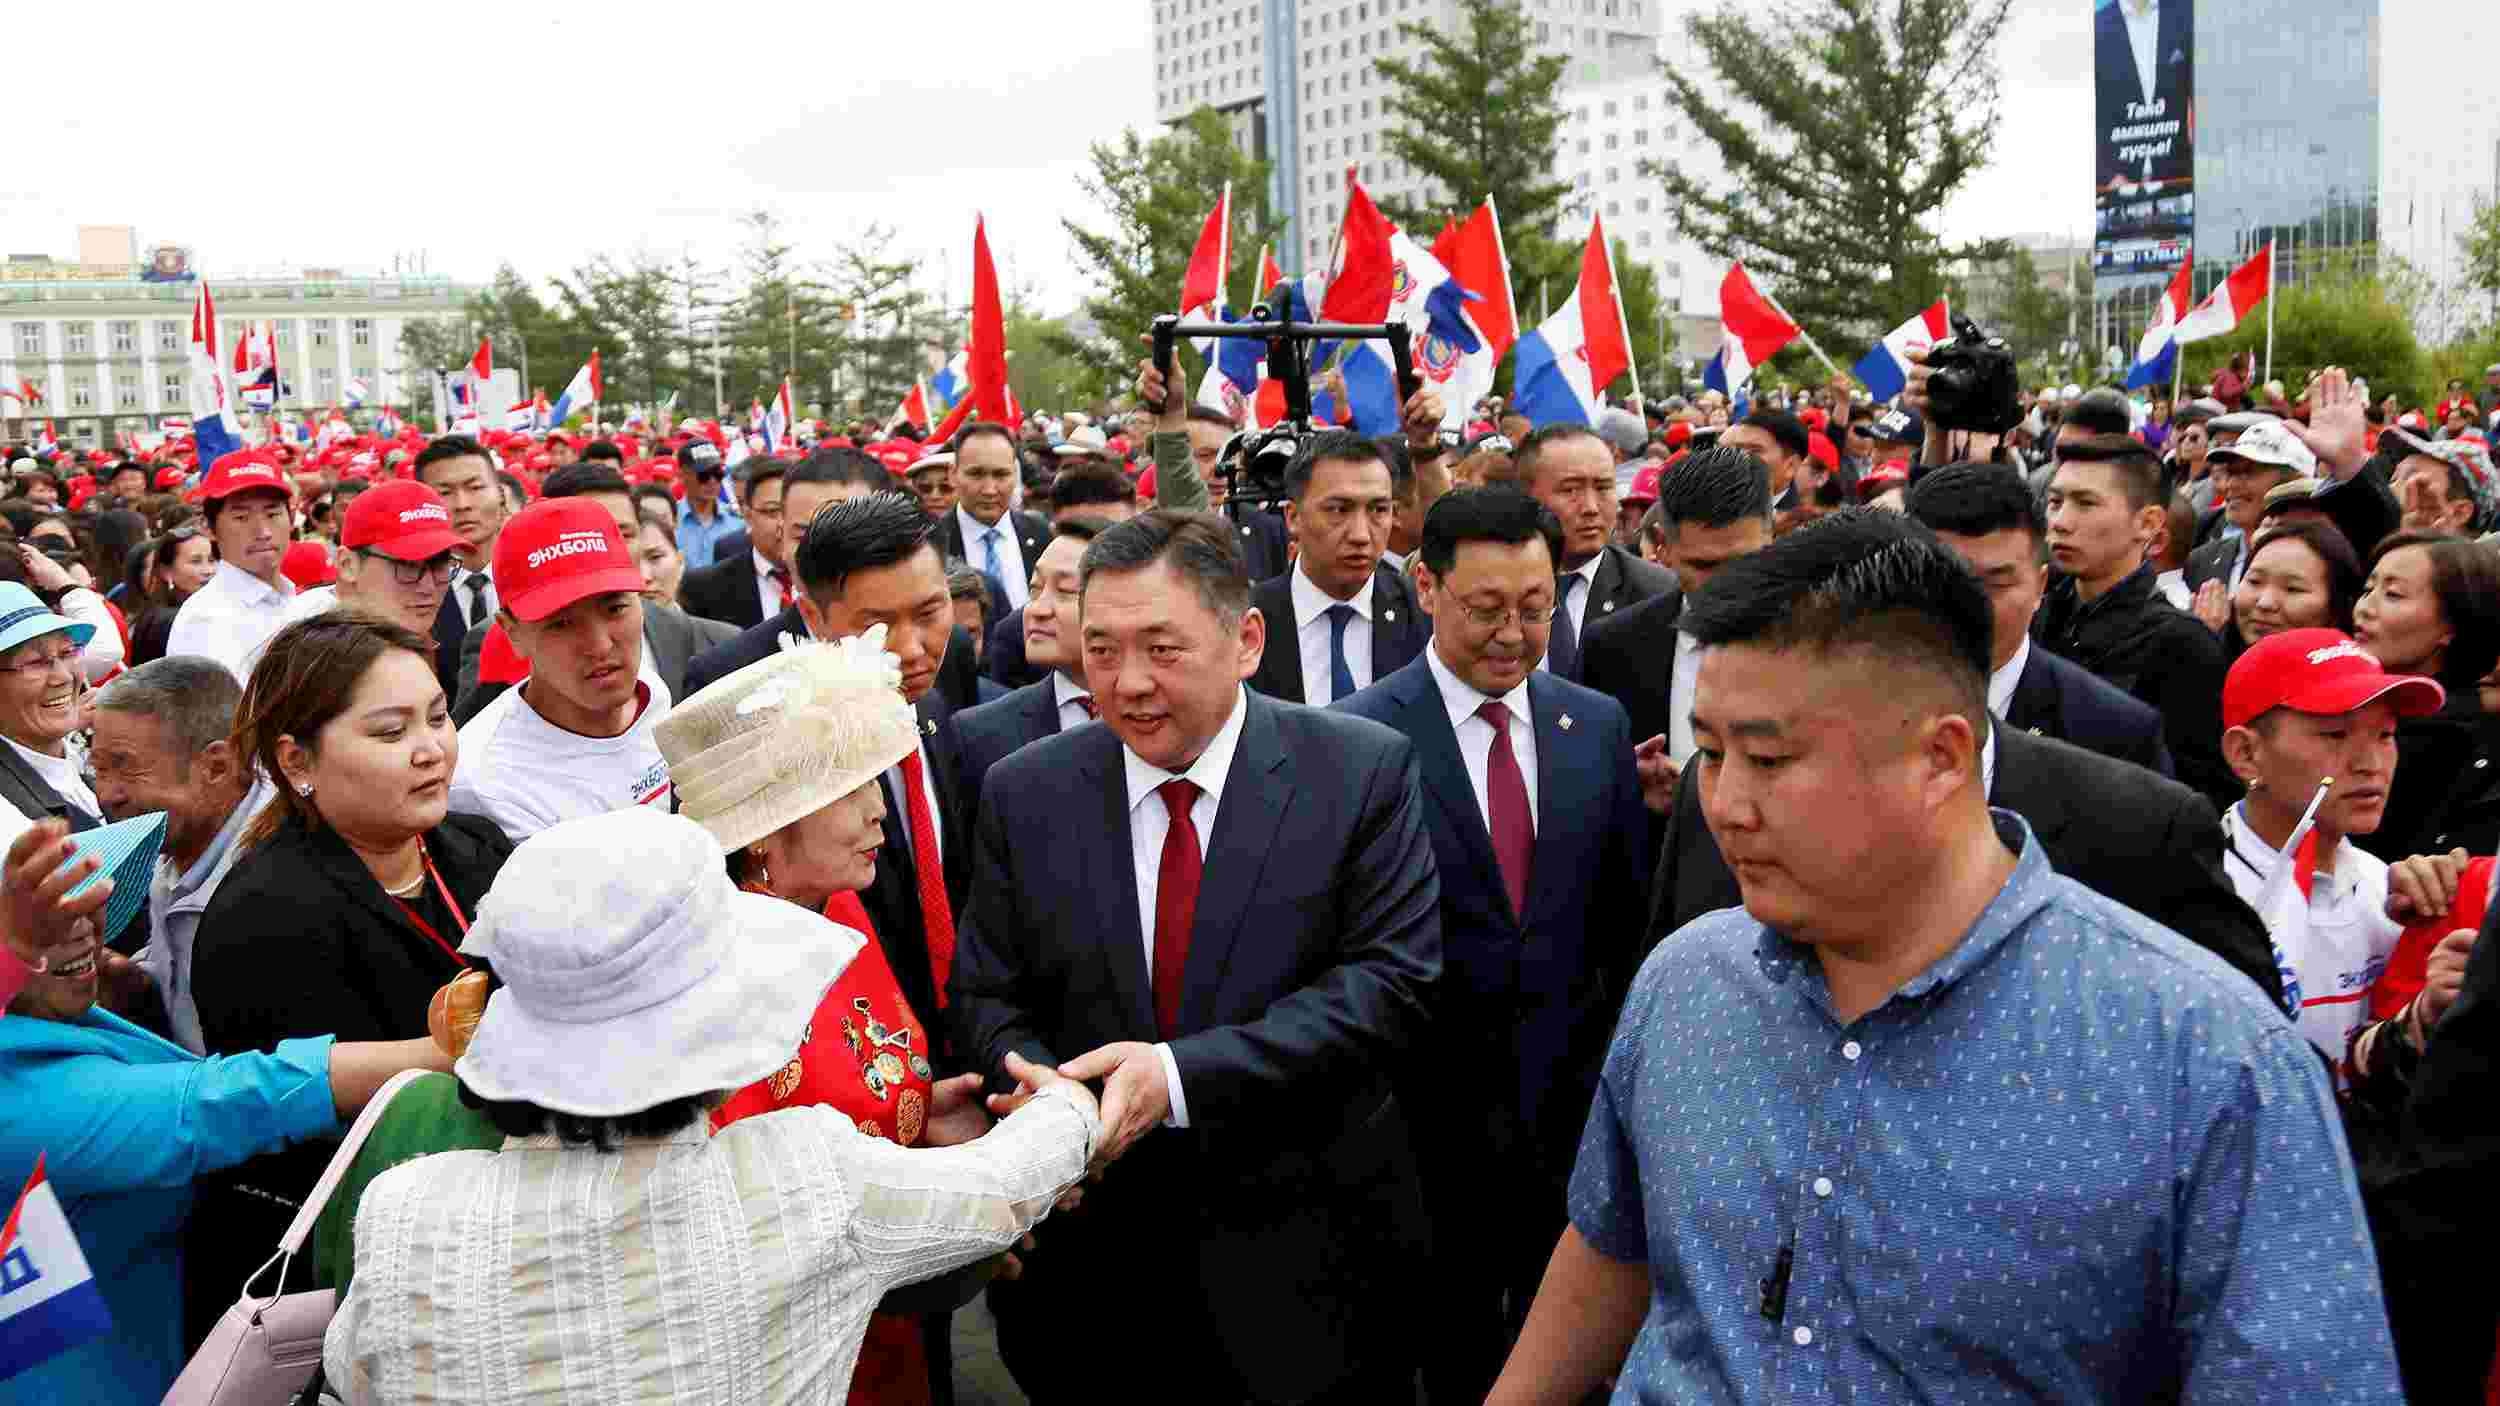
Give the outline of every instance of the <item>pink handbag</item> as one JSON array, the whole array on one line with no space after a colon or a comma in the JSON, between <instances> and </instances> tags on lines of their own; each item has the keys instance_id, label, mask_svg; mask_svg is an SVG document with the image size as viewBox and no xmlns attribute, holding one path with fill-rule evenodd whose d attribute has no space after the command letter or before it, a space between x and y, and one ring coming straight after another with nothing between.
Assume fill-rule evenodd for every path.
<instances>
[{"instance_id":1,"label":"pink handbag","mask_svg":"<svg viewBox=\"0 0 2500 1406\"><path fill-rule=\"evenodd\" d=\"M391 1077L361 1112L283 1236L278 1251L248 1277L239 1298L224 1314L164 1397L164 1406L290 1406L304 1391L322 1361L323 1339L336 1306L332 1289L286 1293L286 1276L335 1190L392 1098L424 1071L409 1070ZM252 1288L274 1265L278 1271L276 1284L268 1296L256 1295Z\"/></svg>"}]
</instances>

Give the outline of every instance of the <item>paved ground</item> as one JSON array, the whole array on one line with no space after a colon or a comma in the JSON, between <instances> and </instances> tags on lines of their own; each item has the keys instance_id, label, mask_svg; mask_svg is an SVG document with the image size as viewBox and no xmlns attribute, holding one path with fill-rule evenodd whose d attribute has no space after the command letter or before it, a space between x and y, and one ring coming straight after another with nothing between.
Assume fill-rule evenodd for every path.
<instances>
[{"instance_id":1,"label":"paved ground","mask_svg":"<svg viewBox=\"0 0 2500 1406\"><path fill-rule=\"evenodd\" d=\"M1026 1406L1026 1398L1015 1386L998 1353L995 1326L983 1296L955 1314L952 1340L958 1406Z\"/></svg>"}]
</instances>

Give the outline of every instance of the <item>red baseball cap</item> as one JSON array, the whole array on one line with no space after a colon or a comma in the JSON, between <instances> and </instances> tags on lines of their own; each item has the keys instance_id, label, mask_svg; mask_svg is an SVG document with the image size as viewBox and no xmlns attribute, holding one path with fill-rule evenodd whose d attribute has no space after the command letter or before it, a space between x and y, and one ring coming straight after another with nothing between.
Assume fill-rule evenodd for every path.
<instances>
[{"instance_id":1,"label":"red baseball cap","mask_svg":"<svg viewBox=\"0 0 2500 1406\"><path fill-rule=\"evenodd\" d=\"M367 549L402 562L424 562L462 547L462 541L452 529L446 502L437 492L421 482L394 479L356 496L342 519L340 542L347 549Z\"/></svg>"},{"instance_id":2,"label":"red baseball cap","mask_svg":"<svg viewBox=\"0 0 2500 1406\"><path fill-rule=\"evenodd\" d=\"M493 552L492 575L499 600L518 620L538 621L590 595L641 592L642 572L628 553L609 511L585 496L538 501L511 518L503 527Z\"/></svg>"},{"instance_id":3,"label":"red baseball cap","mask_svg":"<svg viewBox=\"0 0 2500 1406\"><path fill-rule=\"evenodd\" d=\"M328 584L336 580L337 570L326 544L312 540L299 540L289 545L282 558L281 571L300 591Z\"/></svg>"},{"instance_id":4,"label":"red baseball cap","mask_svg":"<svg viewBox=\"0 0 2500 1406\"><path fill-rule=\"evenodd\" d=\"M1653 504L1657 501L1659 494L1659 485L1664 465L1651 464L1637 470L1623 499L1627 502Z\"/></svg>"},{"instance_id":5,"label":"red baseball cap","mask_svg":"<svg viewBox=\"0 0 2500 1406\"><path fill-rule=\"evenodd\" d=\"M215 501L244 492L263 490L291 498L291 485L276 466L251 449L230 452L215 461L200 490L203 501Z\"/></svg>"},{"instance_id":6,"label":"red baseball cap","mask_svg":"<svg viewBox=\"0 0 2500 1406\"><path fill-rule=\"evenodd\" d=\"M1903 459L1893 459L1885 461L1862 476L1857 484L1861 502L1869 500L1892 488L1906 485L1909 479L1909 463Z\"/></svg>"},{"instance_id":7,"label":"red baseball cap","mask_svg":"<svg viewBox=\"0 0 2500 1406\"><path fill-rule=\"evenodd\" d=\"M2447 697L2441 685L2426 676L2387 674L2376 659L2343 632L2326 628L2288 630L2266 637L2247 649L2229 670L2223 691L2222 722L2226 728L2243 726L2278 706L2317 716L2341 716L2386 697L2401 716L2423 716L2440 710Z\"/></svg>"},{"instance_id":8,"label":"red baseball cap","mask_svg":"<svg viewBox=\"0 0 2500 1406\"><path fill-rule=\"evenodd\" d=\"M186 471L177 466L169 466L158 470L154 477L153 486L158 491L178 490L182 487L187 477Z\"/></svg>"}]
</instances>

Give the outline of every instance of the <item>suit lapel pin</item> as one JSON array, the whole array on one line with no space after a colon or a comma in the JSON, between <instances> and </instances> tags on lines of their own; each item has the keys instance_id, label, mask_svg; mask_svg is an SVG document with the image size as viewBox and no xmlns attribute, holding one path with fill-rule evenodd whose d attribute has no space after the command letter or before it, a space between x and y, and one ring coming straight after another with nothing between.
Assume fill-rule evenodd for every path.
<instances>
[{"instance_id":1,"label":"suit lapel pin","mask_svg":"<svg viewBox=\"0 0 2500 1406\"><path fill-rule=\"evenodd\" d=\"M1573 720L1569 714L1561 714L1558 720L1558 725L1560 729L1567 732L1574 726Z\"/></svg>"},{"instance_id":2,"label":"suit lapel pin","mask_svg":"<svg viewBox=\"0 0 2500 1406\"><path fill-rule=\"evenodd\" d=\"M1612 613L1616 607L1616 602L1610 599L1602 606L1602 613Z\"/></svg>"},{"instance_id":3,"label":"suit lapel pin","mask_svg":"<svg viewBox=\"0 0 2500 1406\"><path fill-rule=\"evenodd\" d=\"M925 736L934 736L937 731L937 725L934 720L922 719L921 726Z\"/></svg>"},{"instance_id":4,"label":"suit lapel pin","mask_svg":"<svg viewBox=\"0 0 2500 1406\"><path fill-rule=\"evenodd\" d=\"M2044 730L2039 727L2033 727L2027 730L2030 735L2037 737L2044 735Z\"/></svg>"},{"instance_id":5,"label":"suit lapel pin","mask_svg":"<svg viewBox=\"0 0 2500 1406\"><path fill-rule=\"evenodd\" d=\"M1384 622L1394 622L1396 615L1395 609L1385 609L1382 613Z\"/></svg>"}]
</instances>

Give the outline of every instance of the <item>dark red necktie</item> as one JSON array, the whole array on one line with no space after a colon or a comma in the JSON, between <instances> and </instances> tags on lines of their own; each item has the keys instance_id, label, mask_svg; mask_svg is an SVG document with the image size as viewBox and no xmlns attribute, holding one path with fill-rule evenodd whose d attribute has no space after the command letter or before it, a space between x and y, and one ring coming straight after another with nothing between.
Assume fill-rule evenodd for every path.
<instances>
[{"instance_id":1,"label":"dark red necktie","mask_svg":"<svg viewBox=\"0 0 2500 1406\"><path fill-rule=\"evenodd\" d=\"M1169 1040L1178 1027L1183 975L1204 861L1190 810L1200 791L1194 782L1178 777L1157 788L1171 816L1158 871L1152 968L1158 1031L1162 1038Z\"/></svg>"},{"instance_id":2,"label":"dark red necktie","mask_svg":"<svg viewBox=\"0 0 2500 1406\"><path fill-rule=\"evenodd\" d=\"M1531 875L1534 838L1533 818L1523 776L1509 736L1510 711L1500 700L1484 702L1477 714L1494 729L1487 767L1487 795L1490 836L1515 915L1524 920Z\"/></svg>"},{"instance_id":3,"label":"dark red necktie","mask_svg":"<svg viewBox=\"0 0 2500 1406\"><path fill-rule=\"evenodd\" d=\"M1089 720L1098 720L1099 716L1098 706L1095 699L1089 695L1081 695L1070 700L1074 705L1080 707Z\"/></svg>"},{"instance_id":4,"label":"dark red necktie","mask_svg":"<svg viewBox=\"0 0 2500 1406\"><path fill-rule=\"evenodd\" d=\"M930 964L938 1004L943 1009L948 1003L947 988L955 951L955 933L932 813L923 782L924 772L920 752L915 748L901 763L914 866Z\"/></svg>"},{"instance_id":5,"label":"dark red necktie","mask_svg":"<svg viewBox=\"0 0 2500 1406\"><path fill-rule=\"evenodd\" d=\"M786 568L774 567L767 573L776 590L779 610L786 611L790 604L790 575Z\"/></svg>"}]
</instances>

